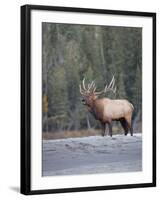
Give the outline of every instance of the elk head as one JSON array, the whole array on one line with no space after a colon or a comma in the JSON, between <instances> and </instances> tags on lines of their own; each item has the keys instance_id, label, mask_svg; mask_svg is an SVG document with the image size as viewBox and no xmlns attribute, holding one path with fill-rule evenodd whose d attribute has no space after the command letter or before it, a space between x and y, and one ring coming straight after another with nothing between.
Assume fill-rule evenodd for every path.
<instances>
[{"instance_id":1,"label":"elk head","mask_svg":"<svg viewBox=\"0 0 160 200\"><path fill-rule=\"evenodd\" d=\"M110 81L109 85L104 86L106 87L101 91L96 91L96 89L97 89L94 81L93 81L89 84L86 86L85 83L85 79L83 79L82 84L83 85L79 84L80 92L83 98L82 99L82 103L87 106L91 107L93 103L93 101L95 101L99 96L100 95L105 93L109 91L111 91L115 93L116 91L115 83L115 79L113 75L111 82Z\"/></svg>"}]
</instances>

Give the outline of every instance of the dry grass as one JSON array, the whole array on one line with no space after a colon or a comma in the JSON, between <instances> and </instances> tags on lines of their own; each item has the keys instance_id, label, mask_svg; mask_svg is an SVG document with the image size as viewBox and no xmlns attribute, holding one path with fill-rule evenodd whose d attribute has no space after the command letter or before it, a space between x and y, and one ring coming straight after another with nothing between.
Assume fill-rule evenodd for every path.
<instances>
[{"instance_id":1,"label":"dry grass","mask_svg":"<svg viewBox=\"0 0 160 200\"><path fill-rule=\"evenodd\" d=\"M84 137L88 136L101 135L102 131L103 130L93 129L87 129L83 130L75 131L70 131L54 132L43 132L42 137L44 140L57 139L67 138L74 137ZM123 133L123 130L118 127L114 126L113 129L113 134Z\"/></svg>"},{"instance_id":2,"label":"dry grass","mask_svg":"<svg viewBox=\"0 0 160 200\"><path fill-rule=\"evenodd\" d=\"M52 133L54 132L43 132L42 137L44 137L42 138L46 140L53 139L60 139L64 138L77 137L83 137L90 136L99 135L101 134L101 130L89 129L88 130L72 131L66 131L58 132Z\"/></svg>"}]
</instances>

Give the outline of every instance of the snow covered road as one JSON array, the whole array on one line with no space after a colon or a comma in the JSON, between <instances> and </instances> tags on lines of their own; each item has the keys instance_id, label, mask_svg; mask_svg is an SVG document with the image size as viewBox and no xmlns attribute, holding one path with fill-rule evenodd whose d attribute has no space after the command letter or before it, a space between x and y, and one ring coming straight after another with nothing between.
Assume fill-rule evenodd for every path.
<instances>
[{"instance_id":1,"label":"snow covered road","mask_svg":"<svg viewBox=\"0 0 160 200\"><path fill-rule=\"evenodd\" d=\"M43 140L43 159L42 166L43 170L42 174L43 176L64 175L92 174L93 173L104 173L127 172L133 172L142 170L142 134L134 134L132 138L129 134L128 136L120 135L116 135L111 138L111 137L94 136L77 138L60 139L54 140Z\"/></svg>"}]
</instances>

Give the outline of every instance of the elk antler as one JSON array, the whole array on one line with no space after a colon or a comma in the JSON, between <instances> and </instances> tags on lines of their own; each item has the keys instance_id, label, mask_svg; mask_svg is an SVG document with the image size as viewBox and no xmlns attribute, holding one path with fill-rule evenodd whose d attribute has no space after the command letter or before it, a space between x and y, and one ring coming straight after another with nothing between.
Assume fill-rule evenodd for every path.
<instances>
[{"instance_id":1,"label":"elk antler","mask_svg":"<svg viewBox=\"0 0 160 200\"><path fill-rule=\"evenodd\" d=\"M96 90L95 83L93 80L89 85L88 83L88 88L86 88L85 83L85 77L82 81L82 87L80 83L80 86L79 84L80 92L82 95L89 94L93 93L92 92Z\"/></svg>"},{"instance_id":2,"label":"elk antler","mask_svg":"<svg viewBox=\"0 0 160 200\"><path fill-rule=\"evenodd\" d=\"M85 83L85 77L82 82L82 87L80 83L80 86L79 84L80 92L82 95L90 94L99 95L103 93L106 93L108 91L112 91L114 93L116 92L115 81L115 79L113 75L111 82L110 81L109 85L106 85L104 89L102 91L98 92L96 92L96 86L94 81L92 81L89 85L88 83L88 88L86 88Z\"/></svg>"},{"instance_id":3,"label":"elk antler","mask_svg":"<svg viewBox=\"0 0 160 200\"><path fill-rule=\"evenodd\" d=\"M79 85L80 91L81 94L84 95L86 94L85 79L85 77L82 81L82 87L81 84Z\"/></svg>"},{"instance_id":4,"label":"elk antler","mask_svg":"<svg viewBox=\"0 0 160 200\"><path fill-rule=\"evenodd\" d=\"M104 89L105 94L107 91L113 91L114 94L116 91L115 83L115 79L114 76L113 76L111 81L108 87L107 84Z\"/></svg>"},{"instance_id":5,"label":"elk antler","mask_svg":"<svg viewBox=\"0 0 160 200\"><path fill-rule=\"evenodd\" d=\"M106 93L108 91L113 91L111 92L116 93L115 80L114 76L113 76L111 81L108 86L107 83L105 87L102 91L98 92L93 93L96 95L99 95L103 93Z\"/></svg>"}]
</instances>

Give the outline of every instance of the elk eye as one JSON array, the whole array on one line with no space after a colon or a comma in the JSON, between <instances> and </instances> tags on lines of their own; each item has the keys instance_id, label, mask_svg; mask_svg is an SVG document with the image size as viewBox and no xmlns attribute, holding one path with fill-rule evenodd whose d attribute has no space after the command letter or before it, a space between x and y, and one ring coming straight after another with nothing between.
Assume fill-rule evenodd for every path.
<instances>
[{"instance_id":1,"label":"elk eye","mask_svg":"<svg viewBox=\"0 0 160 200\"><path fill-rule=\"evenodd\" d=\"M82 98L82 102L85 102L84 98L83 100Z\"/></svg>"}]
</instances>

